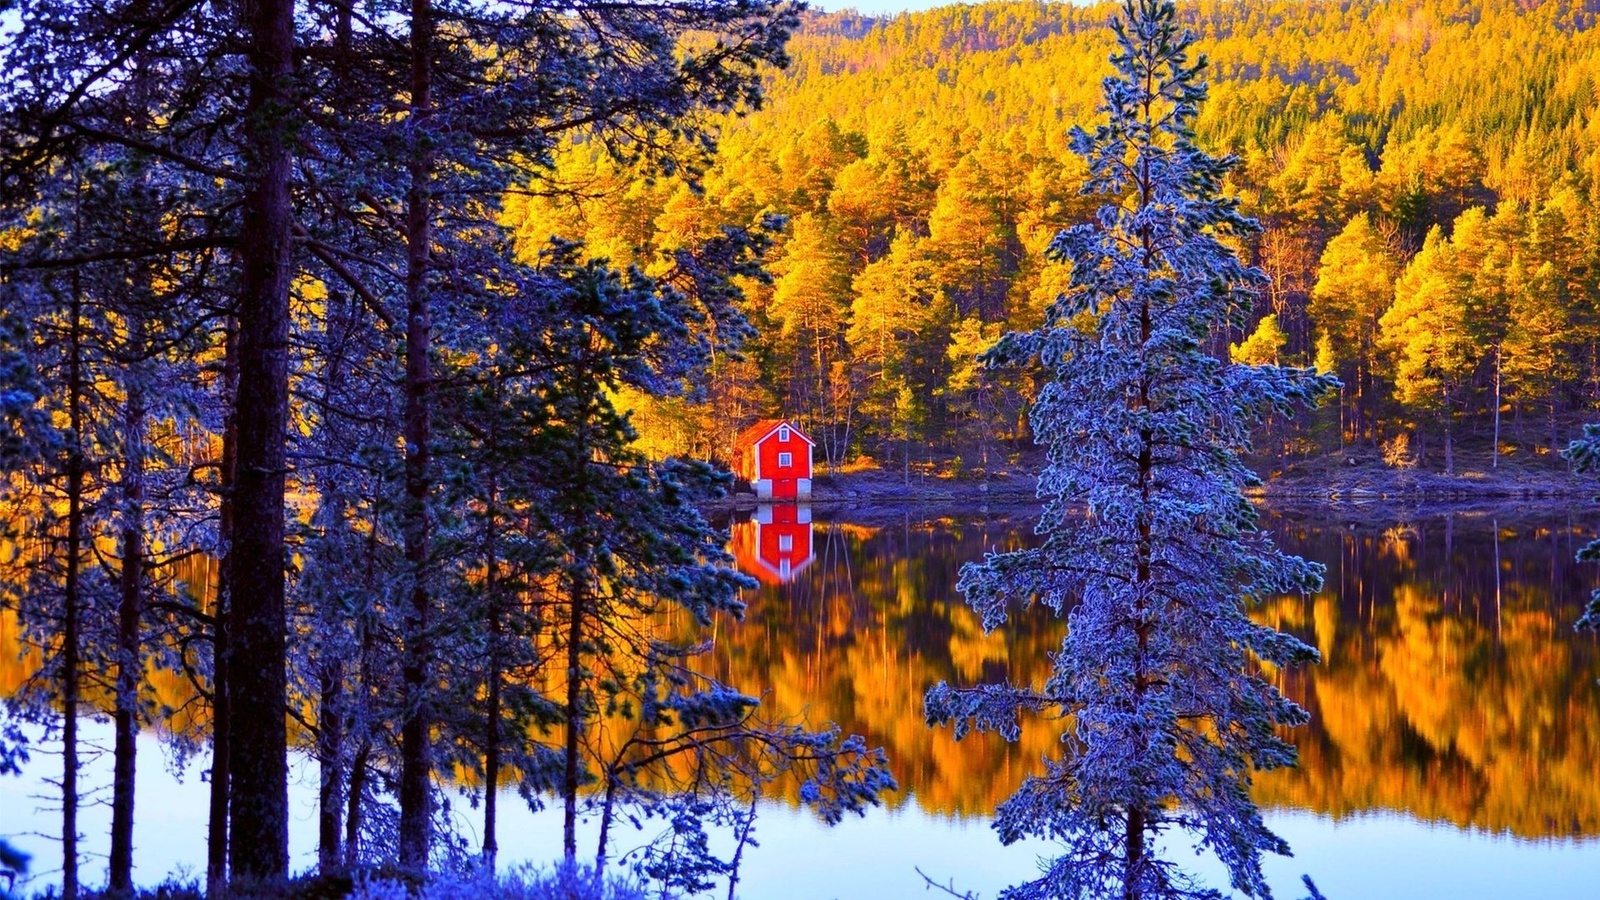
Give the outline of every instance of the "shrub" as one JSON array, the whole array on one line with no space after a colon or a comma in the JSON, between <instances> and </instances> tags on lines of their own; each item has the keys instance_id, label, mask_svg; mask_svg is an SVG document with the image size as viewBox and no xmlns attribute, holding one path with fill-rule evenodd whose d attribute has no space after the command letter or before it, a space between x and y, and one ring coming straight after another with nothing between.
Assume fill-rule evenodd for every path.
<instances>
[{"instance_id":1,"label":"shrub","mask_svg":"<svg viewBox=\"0 0 1600 900\"><path fill-rule=\"evenodd\" d=\"M607 877L588 867L577 867L561 865L547 870L517 869L500 877L485 871L463 876L442 875L420 886L398 879L376 878L359 881L350 896L354 900L647 900L646 890L635 882L615 876Z\"/></svg>"}]
</instances>

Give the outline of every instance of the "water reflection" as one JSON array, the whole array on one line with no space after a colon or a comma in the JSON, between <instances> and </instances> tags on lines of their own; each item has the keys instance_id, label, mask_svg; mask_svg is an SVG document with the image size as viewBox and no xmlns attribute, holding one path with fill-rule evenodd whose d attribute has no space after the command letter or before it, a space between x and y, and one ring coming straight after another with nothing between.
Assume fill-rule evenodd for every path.
<instances>
[{"instance_id":1,"label":"water reflection","mask_svg":"<svg viewBox=\"0 0 1600 900\"><path fill-rule=\"evenodd\" d=\"M1320 648L1324 665L1280 675L1284 689L1313 710L1313 725L1291 734L1301 749L1301 768L1262 777L1256 791L1264 805L1342 816L1384 811L1526 838L1600 836L1600 667L1595 639L1570 628L1597 573L1571 559L1586 537L1561 509L1540 515L1466 512L1409 515L1398 521L1337 520L1323 510L1268 512L1265 522L1286 549L1328 564L1327 589L1313 597L1280 599L1258 614ZM924 725L919 699L931 682L1043 678L1063 625L1035 610L988 636L953 588L960 563L1028 541L1032 519L1027 513L955 518L902 514L824 518L812 523L815 562L786 583L771 579L748 594L748 623L722 632L711 664L719 676L750 691L765 691L772 708L816 722L833 721L886 747L906 794L924 810L948 816L987 815L1056 742L1050 728L1027 728L1017 746L980 734L959 743ZM736 552L751 531L765 527L758 518L734 524Z\"/></svg>"},{"instance_id":2,"label":"water reflection","mask_svg":"<svg viewBox=\"0 0 1600 900\"><path fill-rule=\"evenodd\" d=\"M1324 665L1279 675L1285 690L1312 709L1313 724L1290 735L1301 746L1301 767L1261 778L1256 795L1269 808L1342 818L1378 813L1526 839L1588 839L1600 835L1600 654L1594 636L1574 634L1571 624L1600 571L1572 560L1590 534L1563 510L1393 514L1385 520L1314 510L1278 509L1264 517L1283 547L1328 565L1327 590L1312 597L1281 599L1258 614L1321 649ZM910 813L981 821L1057 743L1053 729L1030 724L1016 745L979 733L957 744L946 730L925 727L921 696L931 683L1044 679L1065 627L1042 610L1021 612L1006 629L987 635L954 589L959 566L991 550L1016 549L1031 540L1031 512L935 516L902 510L837 513L790 504L768 506L729 523L738 564L763 582L746 594L746 622L718 625L715 645L702 662L727 683L764 695L771 711L819 726L831 721L886 748L902 791L890 799ZM145 690L154 707L174 711L166 728L201 737L207 724L186 676L151 669ZM0 612L0 696L10 695L38 668L39 654L22 654L14 616ZM26 775L41 780L55 761L40 756ZM210 583L198 556L186 583ZM104 709L110 698L92 688L88 701ZM44 832L55 826L42 817L27 826Z\"/></svg>"},{"instance_id":3,"label":"water reflection","mask_svg":"<svg viewBox=\"0 0 1600 900\"><path fill-rule=\"evenodd\" d=\"M1313 711L1314 725L1297 738L1302 757L1300 770L1263 779L1259 793L1268 804L1298 807L1339 816L1372 810L1403 810L1418 818L1531 838L1590 837L1600 833L1600 691L1595 637L1573 633L1572 623L1595 578L1593 567L1572 562L1584 539L1563 512L1532 520L1478 512L1434 516L1384 528L1354 524L1329 527L1312 515L1279 517L1285 545L1328 564L1328 591L1303 601L1284 602L1266 611L1323 650L1324 665L1290 677L1287 688Z\"/></svg>"},{"instance_id":4,"label":"water reflection","mask_svg":"<svg viewBox=\"0 0 1600 900\"><path fill-rule=\"evenodd\" d=\"M814 561L812 512L809 503L766 503L759 505L749 516L733 523L730 528L730 548L741 570L769 584L788 584Z\"/></svg>"}]
</instances>

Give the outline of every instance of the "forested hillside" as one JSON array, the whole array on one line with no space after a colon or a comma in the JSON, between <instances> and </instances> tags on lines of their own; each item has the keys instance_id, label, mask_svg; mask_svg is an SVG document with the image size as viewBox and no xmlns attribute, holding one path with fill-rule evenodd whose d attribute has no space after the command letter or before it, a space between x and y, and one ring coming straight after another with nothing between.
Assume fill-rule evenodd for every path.
<instances>
[{"instance_id":1,"label":"forested hillside","mask_svg":"<svg viewBox=\"0 0 1600 900\"><path fill-rule=\"evenodd\" d=\"M1346 388L1318 419L1282 434L1278 449L1307 454L1354 442L1401 462L1448 468L1451 447L1470 434L1483 466L1498 424L1502 454L1542 455L1563 442L1600 399L1597 179L1600 175L1598 3L1425 0L1183 3L1180 8L1211 62L1201 142L1241 157L1233 188L1265 228L1245 252L1274 278L1249 320L1214 338L1217 353L1336 370ZM1110 5L987 3L872 20L851 13L810 17L791 44L792 66L770 77L764 110L725 121L720 151L696 189L683 179L643 180L587 146L567 146L560 165L569 189L511 200L507 214L526 242L563 234L616 261L647 261L727 225L749 225L779 213L770 284L749 284L746 304L761 334L744 360L722 359L705 403L636 401L635 420L653 451L716 455L738 426L759 412L798 415L832 464L865 455L890 465L939 459L977 467L1026 445L1027 377L983 371L974 358L1006 329L1034 326L1067 274L1043 255L1050 237L1091 209L1079 195L1081 164L1065 147L1070 127L1094 123L1101 79L1108 71Z\"/></svg>"}]
</instances>

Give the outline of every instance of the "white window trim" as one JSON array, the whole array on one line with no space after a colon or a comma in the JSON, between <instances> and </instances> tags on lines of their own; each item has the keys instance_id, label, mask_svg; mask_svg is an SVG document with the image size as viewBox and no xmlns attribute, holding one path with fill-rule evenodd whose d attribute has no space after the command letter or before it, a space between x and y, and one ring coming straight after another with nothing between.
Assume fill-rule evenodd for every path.
<instances>
[{"instance_id":1,"label":"white window trim","mask_svg":"<svg viewBox=\"0 0 1600 900\"><path fill-rule=\"evenodd\" d=\"M789 442L791 433L788 425L782 425L778 431L778 440L781 442Z\"/></svg>"},{"instance_id":2,"label":"white window trim","mask_svg":"<svg viewBox=\"0 0 1600 900\"><path fill-rule=\"evenodd\" d=\"M789 552L793 550L793 536L785 534L778 536L778 550L781 552Z\"/></svg>"},{"instance_id":3,"label":"white window trim","mask_svg":"<svg viewBox=\"0 0 1600 900\"><path fill-rule=\"evenodd\" d=\"M778 455L778 466L781 468L788 468L793 466L793 454L788 452L780 452Z\"/></svg>"}]
</instances>

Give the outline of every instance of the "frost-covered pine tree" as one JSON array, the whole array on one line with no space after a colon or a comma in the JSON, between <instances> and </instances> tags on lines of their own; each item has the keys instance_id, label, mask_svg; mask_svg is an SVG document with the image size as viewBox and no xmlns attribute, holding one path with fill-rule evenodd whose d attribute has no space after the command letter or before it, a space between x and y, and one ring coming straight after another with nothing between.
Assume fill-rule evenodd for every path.
<instances>
[{"instance_id":1,"label":"frost-covered pine tree","mask_svg":"<svg viewBox=\"0 0 1600 900\"><path fill-rule=\"evenodd\" d=\"M1582 437L1571 442L1561 454L1568 459L1574 474L1592 474L1600 470L1600 424L1585 424ZM1594 590L1576 626L1581 630L1600 631L1600 590ZM1579 562L1592 562L1600 560L1600 538L1590 542L1580 549L1576 557Z\"/></svg>"},{"instance_id":2,"label":"frost-covered pine tree","mask_svg":"<svg viewBox=\"0 0 1600 900\"><path fill-rule=\"evenodd\" d=\"M1155 852L1162 836L1186 837L1224 862L1234 888L1250 896L1270 896L1260 868L1261 851L1287 852L1287 845L1267 828L1249 794L1252 772L1293 764L1296 754L1274 729L1305 722L1308 714L1261 676L1262 668L1315 661L1315 650L1247 617L1251 601L1320 587L1322 567L1276 550L1241 490L1258 480L1242 461L1253 424L1313 401L1336 383L1312 370L1230 364L1206 352L1209 337L1226 326L1240 326L1265 276L1240 261L1226 242L1257 228L1220 189L1233 159L1211 157L1196 146L1192 128L1206 90L1171 1L1126 0L1113 26L1119 45L1101 109L1110 119L1091 134L1075 128L1072 147L1089 161L1087 191L1107 198L1094 221L1059 233L1049 255L1073 266L1070 287L1051 307L1040 330L1007 335L990 355L991 363L1037 361L1049 378L1031 412L1032 429L1049 452L1038 490L1046 501L1037 549L998 554L965 568L958 586L990 630L1002 625L1011 607L1041 602L1068 618L1070 629L1046 684L931 688L925 703L930 723L953 723L958 738L974 727L1016 738L1023 710L1066 723L1061 755L1000 806L995 825L1005 843L1032 836L1058 841L1063 850L1036 879L1006 891L1006 898L1153 898L1215 896Z\"/></svg>"}]
</instances>

